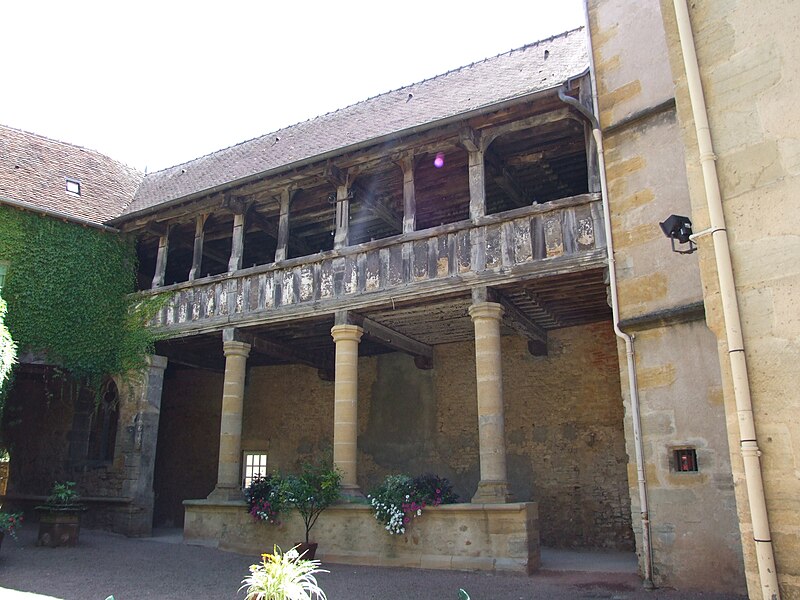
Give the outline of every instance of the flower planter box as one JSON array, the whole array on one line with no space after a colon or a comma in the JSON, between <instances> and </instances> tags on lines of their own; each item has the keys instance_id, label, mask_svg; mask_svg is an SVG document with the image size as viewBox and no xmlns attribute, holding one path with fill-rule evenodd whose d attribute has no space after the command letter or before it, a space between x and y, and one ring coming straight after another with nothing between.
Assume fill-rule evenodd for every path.
<instances>
[{"instance_id":1,"label":"flower planter box","mask_svg":"<svg viewBox=\"0 0 800 600\"><path fill-rule=\"evenodd\" d=\"M37 545L50 547L67 546L77 546L79 539L81 513L85 511L85 507L81 506L59 508L37 507L37 511L40 513Z\"/></svg>"},{"instance_id":2,"label":"flower planter box","mask_svg":"<svg viewBox=\"0 0 800 600\"><path fill-rule=\"evenodd\" d=\"M321 516L313 531L314 541L319 543L318 559L325 563L335 563L439 569L531 573L540 567L538 512L536 503L486 504L468 504L444 505L426 508L421 517L414 519L403 535L390 535L375 518L372 508L364 504L340 504L329 507ZM282 515L280 525L257 522L248 514L244 502L218 502L206 500L186 500L185 505L184 541L189 544L206 545L226 550L257 555L272 548L275 543L283 549L291 548L304 534L303 522L295 510Z\"/></svg>"}]
</instances>

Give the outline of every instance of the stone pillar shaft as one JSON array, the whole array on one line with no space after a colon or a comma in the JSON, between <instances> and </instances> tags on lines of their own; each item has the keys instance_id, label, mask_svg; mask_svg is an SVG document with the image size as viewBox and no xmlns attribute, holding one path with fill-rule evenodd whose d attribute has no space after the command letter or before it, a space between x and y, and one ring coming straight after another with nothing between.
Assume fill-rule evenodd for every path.
<instances>
[{"instance_id":1,"label":"stone pillar shaft","mask_svg":"<svg viewBox=\"0 0 800 600\"><path fill-rule=\"evenodd\" d=\"M126 467L122 494L132 499L131 503L114 512L112 527L114 531L130 536L149 536L152 532L154 500L153 480L157 450L157 442L164 374L167 364L167 357L152 355L147 358L147 369L130 384L118 386L121 404L136 404L131 423L135 435L130 442L121 442L122 435L117 435L117 449L122 451Z\"/></svg>"},{"instance_id":2,"label":"stone pillar shaft","mask_svg":"<svg viewBox=\"0 0 800 600\"><path fill-rule=\"evenodd\" d=\"M357 480L357 405L358 383L358 347L363 331L361 327L345 324L334 326L331 331L336 347L335 359L334 428L333 461L342 474L341 488L345 495L359 495Z\"/></svg>"},{"instance_id":3,"label":"stone pillar shaft","mask_svg":"<svg viewBox=\"0 0 800 600\"><path fill-rule=\"evenodd\" d=\"M221 500L237 500L242 498L241 483L241 447L243 403L246 363L250 348L249 344L237 341L224 341L223 346L226 359L222 405L217 486L208 499Z\"/></svg>"},{"instance_id":4,"label":"stone pillar shaft","mask_svg":"<svg viewBox=\"0 0 800 600\"><path fill-rule=\"evenodd\" d=\"M481 478L478 489L472 501L480 503L501 503L509 501L509 493L507 477L505 441L500 334L500 322L503 312L502 305L491 302L480 302L472 305L469 310L475 329L475 341L478 417L480 457L480 472Z\"/></svg>"}]
</instances>

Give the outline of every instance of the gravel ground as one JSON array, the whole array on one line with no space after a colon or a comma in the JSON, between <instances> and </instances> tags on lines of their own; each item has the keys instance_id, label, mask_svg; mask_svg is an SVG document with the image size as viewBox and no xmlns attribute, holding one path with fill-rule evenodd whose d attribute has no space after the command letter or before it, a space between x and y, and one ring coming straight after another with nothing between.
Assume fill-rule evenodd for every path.
<instances>
[{"instance_id":1,"label":"gravel ground","mask_svg":"<svg viewBox=\"0 0 800 600\"><path fill-rule=\"evenodd\" d=\"M0 600L42 600L49 597L64 600L103 600L112 593L116 600L152 600L243 599L243 593L237 593L241 580L258 558L219 551L214 549L170 543L153 539L131 539L105 532L83 530L78 548L41 548L35 546L35 526L29 524L21 533L18 544L7 536L0 551ZM325 566L332 572L319 575L318 581L330 600L457 600L459 587L467 590L473 600L595 599L706 600L730 600L729 596L678 592L669 590L643 591L637 575L629 573L605 573L593 571L542 571L531 576L369 567L331 564Z\"/></svg>"}]
</instances>

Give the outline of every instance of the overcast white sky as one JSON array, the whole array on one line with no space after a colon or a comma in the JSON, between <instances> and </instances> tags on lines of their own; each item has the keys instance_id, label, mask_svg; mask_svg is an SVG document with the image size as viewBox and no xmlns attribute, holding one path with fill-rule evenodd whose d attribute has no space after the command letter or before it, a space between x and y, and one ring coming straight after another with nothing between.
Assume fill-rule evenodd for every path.
<instances>
[{"instance_id":1,"label":"overcast white sky","mask_svg":"<svg viewBox=\"0 0 800 600\"><path fill-rule=\"evenodd\" d=\"M3 2L0 12L0 123L101 151L141 170L158 170L517 47L583 25L582 0L459 1L403 0L388 2L286 0L278 2L138 0L134 2L40 1Z\"/></svg>"}]
</instances>

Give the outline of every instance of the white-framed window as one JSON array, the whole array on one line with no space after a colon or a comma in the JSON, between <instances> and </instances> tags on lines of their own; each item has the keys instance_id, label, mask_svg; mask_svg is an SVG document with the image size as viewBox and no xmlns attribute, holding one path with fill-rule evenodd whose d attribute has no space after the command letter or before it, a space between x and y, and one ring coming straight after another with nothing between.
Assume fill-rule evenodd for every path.
<instances>
[{"instance_id":1,"label":"white-framed window","mask_svg":"<svg viewBox=\"0 0 800 600\"><path fill-rule=\"evenodd\" d=\"M254 478L267 475L267 454L263 451L245 451L243 455L243 488L247 488Z\"/></svg>"},{"instance_id":2,"label":"white-framed window","mask_svg":"<svg viewBox=\"0 0 800 600\"><path fill-rule=\"evenodd\" d=\"M81 185L79 180L67 177L66 180L66 192L75 195L81 195Z\"/></svg>"}]
</instances>

